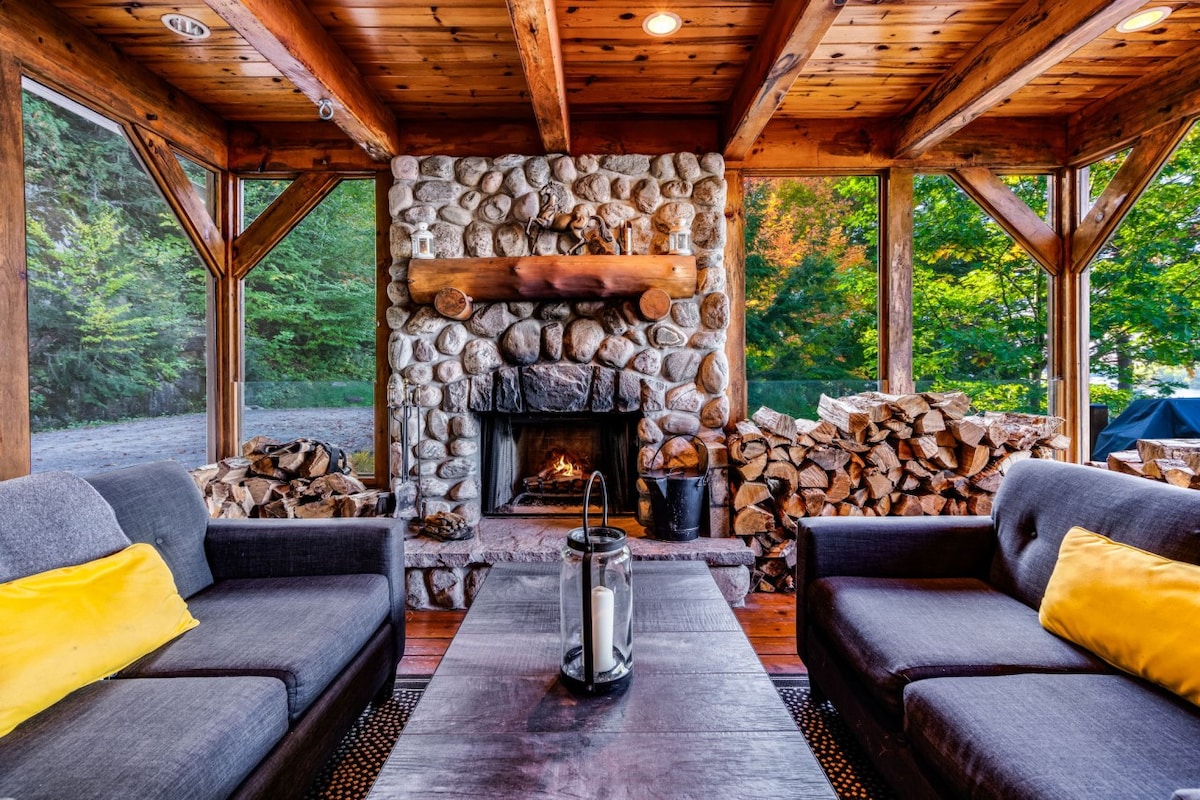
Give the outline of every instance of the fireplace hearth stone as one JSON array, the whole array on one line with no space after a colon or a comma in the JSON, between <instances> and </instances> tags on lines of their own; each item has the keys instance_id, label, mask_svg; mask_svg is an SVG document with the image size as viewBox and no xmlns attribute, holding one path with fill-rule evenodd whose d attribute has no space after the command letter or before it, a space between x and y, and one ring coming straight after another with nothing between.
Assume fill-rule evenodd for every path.
<instances>
[{"instance_id":1,"label":"fireplace hearth stone","mask_svg":"<svg viewBox=\"0 0 1200 800\"><path fill-rule=\"evenodd\" d=\"M568 531L581 525L581 519L509 517L482 519L472 540L441 542L421 537L408 538L405 542L405 556L407 607L411 609L460 609L468 607L492 563L510 563L559 562ZM754 563L753 552L740 538L700 538L686 542L663 542L648 537L643 527L632 517L610 517L609 524L626 530L634 560L692 560L705 562L726 599L732 606L741 606L749 589L750 576L749 569Z\"/></svg>"}]
</instances>

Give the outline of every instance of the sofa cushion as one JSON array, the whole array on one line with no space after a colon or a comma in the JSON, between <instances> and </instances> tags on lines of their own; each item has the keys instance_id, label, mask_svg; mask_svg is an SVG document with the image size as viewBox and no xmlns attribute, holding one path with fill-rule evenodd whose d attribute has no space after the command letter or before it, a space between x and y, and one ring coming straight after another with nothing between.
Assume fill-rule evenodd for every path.
<instances>
[{"instance_id":1,"label":"sofa cushion","mask_svg":"<svg viewBox=\"0 0 1200 800\"><path fill-rule=\"evenodd\" d=\"M994 501L993 516L997 532L997 545L988 582L1037 609L1057 559L1061 541L1071 527L1080 526L1113 539L1179 562L1200 563L1200 492L1099 469L1041 459L1029 459L1016 464L1006 475Z\"/></svg>"},{"instance_id":2,"label":"sofa cushion","mask_svg":"<svg viewBox=\"0 0 1200 800\"><path fill-rule=\"evenodd\" d=\"M903 688L915 680L944 676L998 675L1019 672L1103 672L1109 669L1100 659L1042 629L1036 611L974 578L912 579L832 577L820 579L810 585L808 597L810 619L876 700L895 715L901 714Z\"/></svg>"},{"instance_id":3,"label":"sofa cushion","mask_svg":"<svg viewBox=\"0 0 1200 800\"><path fill-rule=\"evenodd\" d=\"M200 622L200 626L124 670L121 677L156 677L186 675L262 675L282 679L287 689L290 718L298 718L342 670L388 617L390 597L387 577L380 575L334 575L293 578L242 579L222 581L188 600L191 612Z\"/></svg>"},{"instance_id":4,"label":"sofa cushion","mask_svg":"<svg viewBox=\"0 0 1200 800\"><path fill-rule=\"evenodd\" d=\"M1000 800L1166 800L1179 788L1200 784L1200 710L1171 695L1124 675L1062 675L1030 674L999 677L930 679L913 684L904 691L905 732L915 752L943 775L956 796Z\"/></svg>"},{"instance_id":5,"label":"sofa cushion","mask_svg":"<svg viewBox=\"0 0 1200 800\"><path fill-rule=\"evenodd\" d=\"M0 576L0 583L66 566L87 562L116 552L130 545L130 540L122 530L112 509L100 494L81 478L67 472L51 472L0 481Z\"/></svg>"},{"instance_id":6,"label":"sofa cushion","mask_svg":"<svg viewBox=\"0 0 1200 800\"><path fill-rule=\"evenodd\" d=\"M156 549L140 542L110 556L78 565L68 566L0 584L0 710L0 738L9 733L19 723L54 704L77 689L116 672L197 624L175 589L170 572Z\"/></svg>"},{"instance_id":7,"label":"sofa cushion","mask_svg":"<svg viewBox=\"0 0 1200 800\"><path fill-rule=\"evenodd\" d=\"M112 507L123 530L131 541L151 544L159 550L170 567L181 595L187 598L213 583L213 577L205 556L204 542L209 515L200 492L185 468L176 461L159 461L86 477Z\"/></svg>"},{"instance_id":8,"label":"sofa cushion","mask_svg":"<svg viewBox=\"0 0 1200 800\"><path fill-rule=\"evenodd\" d=\"M89 685L24 723L0 742L0 796L28 800L63 800L68 797L101 800L225 800L287 733L286 690L277 679L256 677L161 679L157 680L109 680Z\"/></svg>"},{"instance_id":9,"label":"sofa cushion","mask_svg":"<svg viewBox=\"0 0 1200 800\"><path fill-rule=\"evenodd\" d=\"M1197 637L1200 614L1200 565L1178 563L1079 528L1074 528L1065 537L1038 616L1046 629L1082 646L1114 666L1155 683L1200 706L1200 641Z\"/></svg>"}]
</instances>

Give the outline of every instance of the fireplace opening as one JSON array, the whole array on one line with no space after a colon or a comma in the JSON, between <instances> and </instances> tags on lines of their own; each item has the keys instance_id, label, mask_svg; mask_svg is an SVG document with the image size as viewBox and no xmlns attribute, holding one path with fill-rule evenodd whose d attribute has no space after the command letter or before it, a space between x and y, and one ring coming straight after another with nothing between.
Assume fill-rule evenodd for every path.
<instances>
[{"instance_id":1,"label":"fireplace opening","mask_svg":"<svg viewBox=\"0 0 1200 800\"><path fill-rule=\"evenodd\" d=\"M636 428L640 415L635 413L537 414L481 414L482 442L481 456L482 510L485 515L578 515L582 513L585 485L593 470L603 473L608 493L610 514L630 514L636 510ZM601 496L598 484L593 488L592 507L600 508Z\"/></svg>"}]
</instances>

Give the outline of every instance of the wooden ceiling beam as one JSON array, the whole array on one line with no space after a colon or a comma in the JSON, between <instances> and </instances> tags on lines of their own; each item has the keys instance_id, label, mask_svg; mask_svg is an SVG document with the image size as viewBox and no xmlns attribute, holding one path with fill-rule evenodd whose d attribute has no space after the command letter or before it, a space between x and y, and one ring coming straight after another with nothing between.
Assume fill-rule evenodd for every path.
<instances>
[{"instance_id":1,"label":"wooden ceiling beam","mask_svg":"<svg viewBox=\"0 0 1200 800\"><path fill-rule=\"evenodd\" d=\"M548 153L570 153L570 125L558 24L554 0L506 0L517 46L544 150Z\"/></svg>"},{"instance_id":2,"label":"wooden ceiling beam","mask_svg":"<svg viewBox=\"0 0 1200 800\"><path fill-rule=\"evenodd\" d=\"M263 259L331 192L341 183L343 176L335 173L325 172L309 172L300 175L248 226L233 241L233 275L239 279L243 278Z\"/></svg>"},{"instance_id":3,"label":"wooden ceiling beam","mask_svg":"<svg viewBox=\"0 0 1200 800\"><path fill-rule=\"evenodd\" d=\"M764 129L844 6L847 0L775 0L765 28L734 90L722 123L725 157L730 160L742 160Z\"/></svg>"},{"instance_id":4,"label":"wooden ceiling beam","mask_svg":"<svg viewBox=\"0 0 1200 800\"><path fill-rule=\"evenodd\" d=\"M1192 125L1187 121L1178 121L1174 124L1161 126L1140 138L1107 186L1076 229L1072 238L1070 268L1077 273L1083 272L1100 251L1189 130Z\"/></svg>"},{"instance_id":5,"label":"wooden ceiling beam","mask_svg":"<svg viewBox=\"0 0 1200 800\"><path fill-rule=\"evenodd\" d=\"M1062 241L1055 230L1038 215L991 170L985 167L964 167L951 172L951 176L961 188L1048 272L1057 273L1061 268Z\"/></svg>"},{"instance_id":6,"label":"wooden ceiling beam","mask_svg":"<svg viewBox=\"0 0 1200 800\"><path fill-rule=\"evenodd\" d=\"M213 112L120 52L56 8L40 0L21 0L17 2L0 2L0 52L13 56L20 65L21 72L118 120L154 131L199 160L217 168L223 168L227 158L226 123Z\"/></svg>"},{"instance_id":7,"label":"wooden ceiling beam","mask_svg":"<svg viewBox=\"0 0 1200 800\"><path fill-rule=\"evenodd\" d=\"M969 167L986 167L1035 173L1053 170L1065 163L1066 127L1064 118L1040 117L1000 119L986 117L975 121L913 159L899 159L893 156L894 130L887 119L837 120L774 119L739 166L756 173L803 170L831 172L853 172L874 171L896 167L909 167L925 171L941 171Z\"/></svg>"},{"instance_id":8,"label":"wooden ceiling beam","mask_svg":"<svg viewBox=\"0 0 1200 800\"><path fill-rule=\"evenodd\" d=\"M1068 122L1069 157L1071 165L1080 166L1088 164L1128 146L1139 137L1158 127L1200 114L1200 60L1190 53L1174 59L1140 78L1117 92L1096 100L1072 116Z\"/></svg>"},{"instance_id":9,"label":"wooden ceiling beam","mask_svg":"<svg viewBox=\"0 0 1200 800\"><path fill-rule=\"evenodd\" d=\"M316 105L325 100L332 101L332 121L375 160L387 161L400 153L399 127L393 114L369 88L355 65L301 0L205 0L208 6L230 25Z\"/></svg>"},{"instance_id":10,"label":"wooden ceiling beam","mask_svg":"<svg viewBox=\"0 0 1200 800\"><path fill-rule=\"evenodd\" d=\"M196 191L167 141L157 133L129 125L131 143L154 180L204 264L215 277L225 274L224 252L225 248L223 237L206 204Z\"/></svg>"},{"instance_id":11,"label":"wooden ceiling beam","mask_svg":"<svg viewBox=\"0 0 1200 800\"><path fill-rule=\"evenodd\" d=\"M1144 5L1144 0L1073 0L1069 4L1057 0L1030 0L1003 23L994 29L925 91L903 118L895 144L897 158L914 158L1000 103L1043 73Z\"/></svg>"}]
</instances>

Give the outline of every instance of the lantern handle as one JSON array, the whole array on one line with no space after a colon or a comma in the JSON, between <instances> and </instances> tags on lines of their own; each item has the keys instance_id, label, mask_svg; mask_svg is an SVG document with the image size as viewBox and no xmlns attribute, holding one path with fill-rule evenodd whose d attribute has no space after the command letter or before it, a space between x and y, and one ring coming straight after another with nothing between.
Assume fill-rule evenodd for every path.
<instances>
[{"instance_id":1,"label":"lantern handle","mask_svg":"<svg viewBox=\"0 0 1200 800\"><path fill-rule=\"evenodd\" d=\"M588 515L590 506L590 496L593 483L597 477L599 478L602 492L602 526L608 527L608 501L606 483L603 475L600 471L596 470L590 476L585 488L585 493L583 515L583 530L585 543L590 544Z\"/></svg>"}]
</instances>

